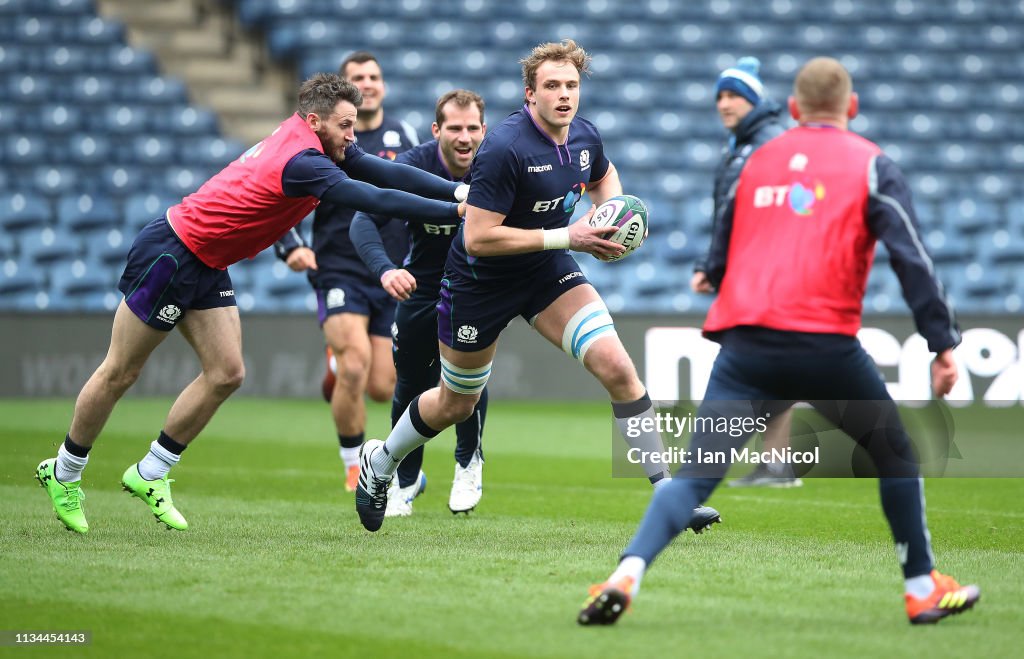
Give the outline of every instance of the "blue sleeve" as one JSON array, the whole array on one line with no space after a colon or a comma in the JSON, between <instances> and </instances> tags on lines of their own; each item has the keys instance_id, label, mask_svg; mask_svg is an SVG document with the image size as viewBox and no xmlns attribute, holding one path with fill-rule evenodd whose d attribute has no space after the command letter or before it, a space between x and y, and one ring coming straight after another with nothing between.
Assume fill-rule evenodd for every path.
<instances>
[{"instance_id":1,"label":"blue sleeve","mask_svg":"<svg viewBox=\"0 0 1024 659\"><path fill-rule=\"evenodd\" d=\"M371 215L363 212L356 212L350 224L349 235L357 252L367 267L378 279L386 272L398 268L389 258L381 237L379 229L392 218Z\"/></svg>"},{"instance_id":2,"label":"blue sleeve","mask_svg":"<svg viewBox=\"0 0 1024 659\"><path fill-rule=\"evenodd\" d=\"M305 247L306 244L296 226L291 229L278 241L274 245L274 251L277 257L282 260L287 260L289 254L295 249L299 247Z\"/></svg>"},{"instance_id":3,"label":"blue sleeve","mask_svg":"<svg viewBox=\"0 0 1024 659\"><path fill-rule=\"evenodd\" d=\"M945 298L943 288L936 276L932 261L921 239L917 219L913 207L909 188L900 170L887 156L882 155L872 161L869 173L869 197L866 215L869 228L876 237L884 243L890 256L890 263L900 282L904 298L913 315L918 332L927 340L929 350L937 353L960 344L961 337L954 313Z\"/></svg>"},{"instance_id":4,"label":"blue sleeve","mask_svg":"<svg viewBox=\"0 0 1024 659\"><path fill-rule=\"evenodd\" d=\"M610 163L604 152L603 142L596 127L593 128L597 138L596 142L597 146L597 152L589 154L592 164L589 182L597 182L604 178L608 171Z\"/></svg>"},{"instance_id":5,"label":"blue sleeve","mask_svg":"<svg viewBox=\"0 0 1024 659\"><path fill-rule=\"evenodd\" d=\"M512 209L516 197L519 169L518 157L509 144L502 140L485 138L471 166L471 178L472 182L467 203L475 207L504 215L508 215Z\"/></svg>"},{"instance_id":6,"label":"blue sleeve","mask_svg":"<svg viewBox=\"0 0 1024 659\"><path fill-rule=\"evenodd\" d=\"M322 199L324 193L339 181L348 177L334 161L322 153L313 149L307 149L297 154L287 163L282 172L282 189L285 195L291 197L311 196ZM348 156L346 151L346 160Z\"/></svg>"},{"instance_id":7,"label":"blue sleeve","mask_svg":"<svg viewBox=\"0 0 1024 659\"><path fill-rule=\"evenodd\" d=\"M734 213L737 183L733 184L718 215L713 221L710 247L704 261L698 264L698 268L704 271L710 283L717 289L720 285L725 274Z\"/></svg>"},{"instance_id":8,"label":"blue sleeve","mask_svg":"<svg viewBox=\"0 0 1024 659\"><path fill-rule=\"evenodd\" d=\"M379 188L361 181L345 177L330 188L320 197L322 201L340 205L355 210L392 217L398 217L425 222L436 221L455 221L459 219L458 204L420 197L401 190ZM378 160L389 162L379 158L364 158L365 161Z\"/></svg>"},{"instance_id":9,"label":"blue sleeve","mask_svg":"<svg viewBox=\"0 0 1024 659\"><path fill-rule=\"evenodd\" d=\"M350 162L348 158L340 165L350 177L380 187L401 190L423 197L442 200L453 200L455 190L458 184L412 166L390 161L384 158L366 157L356 159Z\"/></svg>"}]
</instances>

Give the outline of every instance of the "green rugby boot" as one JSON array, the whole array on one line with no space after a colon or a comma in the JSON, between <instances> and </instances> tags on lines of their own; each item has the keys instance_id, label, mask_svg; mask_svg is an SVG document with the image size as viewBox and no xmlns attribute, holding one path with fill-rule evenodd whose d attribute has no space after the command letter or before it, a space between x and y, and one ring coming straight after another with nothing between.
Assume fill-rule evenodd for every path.
<instances>
[{"instance_id":1,"label":"green rugby boot","mask_svg":"<svg viewBox=\"0 0 1024 659\"><path fill-rule=\"evenodd\" d=\"M170 484L174 480L165 478L151 481L143 479L139 473L137 463L129 467L123 475L121 484L124 490L133 496L137 497L148 505L159 523L163 523L169 529L184 530L188 529L188 523L178 510L174 507L171 495Z\"/></svg>"},{"instance_id":2,"label":"green rugby boot","mask_svg":"<svg viewBox=\"0 0 1024 659\"><path fill-rule=\"evenodd\" d=\"M65 483L58 481L55 475L55 468L56 458L51 458L40 463L37 468L35 476L41 486L46 489L58 518L68 530L83 534L87 533L89 528L82 504L85 494L80 485L80 481L69 483Z\"/></svg>"}]
</instances>

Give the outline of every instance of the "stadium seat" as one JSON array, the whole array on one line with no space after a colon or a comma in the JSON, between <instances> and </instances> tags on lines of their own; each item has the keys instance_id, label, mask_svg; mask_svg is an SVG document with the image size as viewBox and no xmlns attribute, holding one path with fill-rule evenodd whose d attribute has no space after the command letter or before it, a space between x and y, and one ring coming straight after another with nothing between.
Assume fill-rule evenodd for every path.
<instances>
[{"instance_id":1,"label":"stadium seat","mask_svg":"<svg viewBox=\"0 0 1024 659\"><path fill-rule=\"evenodd\" d=\"M4 139L4 149L0 157L0 161L11 165L28 166L44 162L52 157L49 140L37 135L31 135L11 134Z\"/></svg>"},{"instance_id":2,"label":"stadium seat","mask_svg":"<svg viewBox=\"0 0 1024 659\"><path fill-rule=\"evenodd\" d=\"M222 168L240 156L248 148L237 141L213 136L190 137L177 140L182 162L192 166L218 169Z\"/></svg>"},{"instance_id":3,"label":"stadium seat","mask_svg":"<svg viewBox=\"0 0 1024 659\"><path fill-rule=\"evenodd\" d=\"M129 104L151 104L155 106L185 105L189 102L187 90L181 80L170 76L158 75L135 75L126 77L125 84L118 86L122 91L122 102Z\"/></svg>"},{"instance_id":4,"label":"stadium seat","mask_svg":"<svg viewBox=\"0 0 1024 659\"><path fill-rule=\"evenodd\" d=\"M59 200L57 206L57 224L74 233L87 232L99 229L109 229L121 225L122 221L121 214L107 198L94 196L89 194L74 194L62 196Z\"/></svg>"},{"instance_id":5,"label":"stadium seat","mask_svg":"<svg viewBox=\"0 0 1024 659\"><path fill-rule=\"evenodd\" d=\"M69 303L72 308L87 308L91 304L116 288L117 280L113 277L110 269L94 261L81 259L75 259L54 265L48 271L52 295L57 299L61 300L61 304Z\"/></svg>"},{"instance_id":6,"label":"stadium seat","mask_svg":"<svg viewBox=\"0 0 1024 659\"><path fill-rule=\"evenodd\" d=\"M84 254L87 259L99 263L116 271L124 266L134 235L128 237L122 228L113 228L106 231L95 232L84 237Z\"/></svg>"},{"instance_id":7,"label":"stadium seat","mask_svg":"<svg viewBox=\"0 0 1024 659\"><path fill-rule=\"evenodd\" d=\"M38 128L43 134L55 135L72 133L82 128L84 123L80 110L72 105L58 104L44 108L39 114Z\"/></svg>"},{"instance_id":8,"label":"stadium seat","mask_svg":"<svg viewBox=\"0 0 1024 659\"><path fill-rule=\"evenodd\" d=\"M154 112L154 121L159 123L163 128L177 135L216 135L219 131L216 116L208 110L185 105L170 106L163 112Z\"/></svg>"},{"instance_id":9,"label":"stadium seat","mask_svg":"<svg viewBox=\"0 0 1024 659\"><path fill-rule=\"evenodd\" d=\"M45 199L30 193L15 192L0 194L0 225L5 233L14 232L33 227L43 227L52 219L52 212L49 202Z\"/></svg>"},{"instance_id":10,"label":"stadium seat","mask_svg":"<svg viewBox=\"0 0 1024 659\"><path fill-rule=\"evenodd\" d=\"M177 162L176 141L168 136L160 136L153 134L149 134L133 138L130 143L126 144L127 150L126 154L121 161L128 163L137 163L149 165L164 165L171 162Z\"/></svg>"},{"instance_id":11,"label":"stadium seat","mask_svg":"<svg viewBox=\"0 0 1024 659\"><path fill-rule=\"evenodd\" d=\"M38 309L37 298L43 291L46 282L40 270L32 264L23 259L8 259L0 262L0 309L26 311Z\"/></svg>"},{"instance_id":12,"label":"stadium seat","mask_svg":"<svg viewBox=\"0 0 1024 659\"><path fill-rule=\"evenodd\" d=\"M74 188L78 180L78 173L76 168L65 166L53 166L43 165L34 168L32 175L35 189L41 193L56 196Z\"/></svg>"},{"instance_id":13,"label":"stadium seat","mask_svg":"<svg viewBox=\"0 0 1024 659\"><path fill-rule=\"evenodd\" d=\"M44 266L58 261L69 260L79 255L79 243L69 234L61 230L48 227L27 231L21 235L19 242L21 256L29 263Z\"/></svg>"}]
</instances>

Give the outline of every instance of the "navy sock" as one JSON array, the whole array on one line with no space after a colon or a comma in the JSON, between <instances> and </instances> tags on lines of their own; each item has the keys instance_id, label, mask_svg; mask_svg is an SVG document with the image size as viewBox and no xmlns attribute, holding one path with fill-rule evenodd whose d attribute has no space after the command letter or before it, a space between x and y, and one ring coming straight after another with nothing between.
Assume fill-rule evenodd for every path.
<instances>
[{"instance_id":1,"label":"navy sock","mask_svg":"<svg viewBox=\"0 0 1024 659\"><path fill-rule=\"evenodd\" d=\"M358 448L363 444L365 433L357 433L359 434L349 436L340 434L337 435L339 443L342 448Z\"/></svg>"},{"instance_id":2,"label":"navy sock","mask_svg":"<svg viewBox=\"0 0 1024 659\"><path fill-rule=\"evenodd\" d=\"M488 391L486 387L481 391L481 398L477 403L471 416L456 425L456 436L455 459L462 468L467 467L475 453L479 452L483 460L482 443L483 428L485 423L488 399Z\"/></svg>"},{"instance_id":3,"label":"navy sock","mask_svg":"<svg viewBox=\"0 0 1024 659\"><path fill-rule=\"evenodd\" d=\"M925 515L923 488L923 481L919 478L879 478L879 485L882 507L890 526L905 579L928 574L933 570L934 562Z\"/></svg>"},{"instance_id":4,"label":"navy sock","mask_svg":"<svg viewBox=\"0 0 1024 659\"><path fill-rule=\"evenodd\" d=\"M76 457L83 458L87 457L91 447L84 447L77 444L71 439L69 434L67 434L63 444L64 447L67 452Z\"/></svg>"},{"instance_id":5,"label":"navy sock","mask_svg":"<svg viewBox=\"0 0 1024 659\"><path fill-rule=\"evenodd\" d=\"M183 451L188 447L177 442L170 437L162 430L157 440L156 440L159 445L168 451L176 455L181 455Z\"/></svg>"}]
</instances>

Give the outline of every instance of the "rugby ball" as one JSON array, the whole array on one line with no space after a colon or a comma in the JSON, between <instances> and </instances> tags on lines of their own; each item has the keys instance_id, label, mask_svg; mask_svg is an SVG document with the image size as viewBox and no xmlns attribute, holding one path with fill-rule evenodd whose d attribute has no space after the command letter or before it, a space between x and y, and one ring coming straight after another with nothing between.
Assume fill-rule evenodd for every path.
<instances>
[{"instance_id":1,"label":"rugby ball","mask_svg":"<svg viewBox=\"0 0 1024 659\"><path fill-rule=\"evenodd\" d=\"M619 260L629 255L639 248L648 235L648 210L643 201L633 195L621 195L609 199L596 209L589 221L590 226L603 227L614 226L618 228L617 232L607 237L610 241L615 242L626 247L626 251L620 256L600 260L613 261Z\"/></svg>"}]
</instances>

